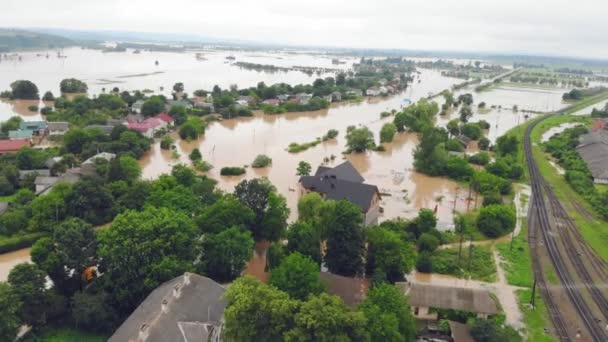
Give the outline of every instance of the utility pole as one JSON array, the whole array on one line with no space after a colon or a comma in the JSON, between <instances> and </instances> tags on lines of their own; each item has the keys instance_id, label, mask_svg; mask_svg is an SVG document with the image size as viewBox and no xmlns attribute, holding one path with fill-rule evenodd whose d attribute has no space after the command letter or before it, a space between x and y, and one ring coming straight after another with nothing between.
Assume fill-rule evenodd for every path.
<instances>
[{"instance_id":1,"label":"utility pole","mask_svg":"<svg viewBox=\"0 0 608 342\"><path fill-rule=\"evenodd\" d=\"M472 236L473 235L469 236L469 255L468 270L470 270L471 266L472 259L473 253L473 240Z\"/></svg>"},{"instance_id":2,"label":"utility pole","mask_svg":"<svg viewBox=\"0 0 608 342\"><path fill-rule=\"evenodd\" d=\"M453 208L453 212L457 211L456 210L456 208L458 193L459 188L458 186L455 188L454 203Z\"/></svg>"},{"instance_id":3,"label":"utility pole","mask_svg":"<svg viewBox=\"0 0 608 342\"><path fill-rule=\"evenodd\" d=\"M534 278L533 286L532 290L531 303L533 310L535 307L535 294L537 281L535 276Z\"/></svg>"}]
</instances>

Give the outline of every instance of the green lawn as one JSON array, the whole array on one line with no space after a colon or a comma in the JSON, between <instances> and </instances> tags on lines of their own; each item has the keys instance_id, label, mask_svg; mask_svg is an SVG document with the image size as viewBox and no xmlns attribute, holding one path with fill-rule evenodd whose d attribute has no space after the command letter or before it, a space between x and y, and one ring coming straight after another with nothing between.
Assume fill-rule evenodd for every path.
<instances>
[{"instance_id":1,"label":"green lawn","mask_svg":"<svg viewBox=\"0 0 608 342\"><path fill-rule=\"evenodd\" d=\"M523 217L522 225L522 229L518 235L513 240L512 249L510 241L496 244L496 247L503 261L502 266L505 272L507 282L511 285L526 287L531 287L533 280L532 270L530 256L530 252L527 239L527 220Z\"/></svg>"},{"instance_id":2,"label":"green lawn","mask_svg":"<svg viewBox=\"0 0 608 342\"><path fill-rule=\"evenodd\" d=\"M532 293L530 289L525 290L520 290L516 292L520 309L524 316L524 322L527 324L525 329L528 341L532 341L536 342L541 341L554 341L551 335L546 334L544 330L546 328L551 328L551 324L548 317L548 313L544 303L538 291L536 291L535 297L535 307L534 309L529 305Z\"/></svg>"},{"instance_id":3,"label":"green lawn","mask_svg":"<svg viewBox=\"0 0 608 342\"><path fill-rule=\"evenodd\" d=\"M49 328L42 332L37 336L33 336L29 337L24 340L26 342L104 342L108 340L108 336L101 335L78 330L69 328Z\"/></svg>"},{"instance_id":4,"label":"green lawn","mask_svg":"<svg viewBox=\"0 0 608 342\"><path fill-rule=\"evenodd\" d=\"M441 274L452 275L461 278L469 278L493 283L496 279L496 267L491 249L491 246L473 246L472 251L472 257L469 261L469 247L463 247L460 263L458 261L458 248L453 248L436 250L432 256L432 272Z\"/></svg>"}]
</instances>

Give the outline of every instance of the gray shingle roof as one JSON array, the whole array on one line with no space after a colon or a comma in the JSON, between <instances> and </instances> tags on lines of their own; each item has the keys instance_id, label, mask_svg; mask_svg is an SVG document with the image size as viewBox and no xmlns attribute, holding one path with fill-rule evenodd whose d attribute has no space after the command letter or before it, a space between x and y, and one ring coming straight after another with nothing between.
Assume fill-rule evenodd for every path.
<instances>
[{"instance_id":1,"label":"gray shingle roof","mask_svg":"<svg viewBox=\"0 0 608 342\"><path fill-rule=\"evenodd\" d=\"M183 275L166 282L153 291L115 332L110 338L109 342L128 342L132 341L159 342L171 341L175 342L214 341L221 332L223 313L227 303L222 297L225 291L223 287L212 280L192 273L187 273Z\"/></svg>"},{"instance_id":2,"label":"gray shingle roof","mask_svg":"<svg viewBox=\"0 0 608 342\"><path fill-rule=\"evenodd\" d=\"M346 161L333 168L328 168L321 165L317 170L316 175L323 176L323 175L330 176L335 176L335 178L348 181L361 183L365 180L349 161Z\"/></svg>"},{"instance_id":3,"label":"gray shingle roof","mask_svg":"<svg viewBox=\"0 0 608 342\"><path fill-rule=\"evenodd\" d=\"M587 165L594 179L603 179L608 178L608 133L602 130L602 131L593 132L583 135L579 138L580 144L576 149Z\"/></svg>"},{"instance_id":4,"label":"gray shingle roof","mask_svg":"<svg viewBox=\"0 0 608 342\"><path fill-rule=\"evenodd\" d=\"M69 123L67 122L48 122L48 127L49 131L64 131L64 132L69 130Z\"/></svg>"},{"instance_id":5,"label":"gray shingle roof","mask_svg":"<svg viewBox=\"0 0 608 342\"><path fill-rule=\"evenodd\" d=\"M495 314L499 311L495 302L490 295L489 290L456 287L417 283L411 283L408 294L410 305L414 307L424 307L445 309L462 310L476 313L489 314Z\"/></svg>"}]
</instances>

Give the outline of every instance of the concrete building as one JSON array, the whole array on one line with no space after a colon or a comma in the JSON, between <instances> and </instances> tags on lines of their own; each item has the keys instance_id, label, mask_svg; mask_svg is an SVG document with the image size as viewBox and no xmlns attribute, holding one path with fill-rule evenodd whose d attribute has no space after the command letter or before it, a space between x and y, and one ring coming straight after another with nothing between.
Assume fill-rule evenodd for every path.
<instances>
[{"instance_id":1,"label":"concrete building","mask_svg":"<svg viewBox=\"0 0 608 342\"><path fill-rule=\"evenodd\" d=\"M69 123L67 122L48 122L48 134L51 136L59 136L63 135L69 131Z\"/></svg>"},{"instance_id":2,"label":"concrete building","mask_svg":"<svg viewBox=\"0 0 608 342\"><path fill-rule=\"evenodd\" d=\"M148 296L133 312L108 340L110 342L191 342L195 341L216 342L221 341L223 326L223 316L227 301L223 296L226 288L208 278L192 273L185 274L164 283L154 290Z\"/></svg>"}]
</instances>

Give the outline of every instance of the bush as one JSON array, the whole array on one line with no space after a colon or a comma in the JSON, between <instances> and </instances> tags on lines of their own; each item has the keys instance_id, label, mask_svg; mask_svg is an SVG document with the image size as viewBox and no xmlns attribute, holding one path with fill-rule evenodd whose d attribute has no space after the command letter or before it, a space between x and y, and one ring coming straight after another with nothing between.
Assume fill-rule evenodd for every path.
<instances>
[{"instance_id":1,"label":"bush","mask_svg":"<svg viewBox=\"0 0 608 342\"><path fill-rule=\"evenodd\" d=\"M482 135L482 130L479 124L475 123L467 123L463 125L462 124L461 130L462 134L469 138L473 140L478 140Z\"/></svg>"},{"instance_id":2,"label":"bush","mask_svg":"<svg viewBox=\"0 0 608 342\"><path fill-rule=\"evenodd\" d=\"M225 176L237 176L242 175L246 173L246 171L244 168L240 167L223 167L220 172L220 175Z\"/></svg>"},{"instance_id":3,"label":"bush","mask_svg":"<svg viewBox=\"0 0 608 342\"><path fill-rule=\"evenodd\" d=\"M490 140L489 139L485 137L481 137L478 142L478 146L480 150L484 150L484 151L489 149L490 144Z\"/></svg>"},{"instance_id":4,"label":"bush","mask_svg":"<svg viewBox=\"0 0 608 342\"><path fill-rule=\"evenodd\" d=\"M47 91L44 95L42 99L44 101L54 101L55 99L54 95L49 91Z\"/></svg>"},{"instance_id":5,"label":"bush","mask_svg":"<svg viewBox=\"0 0 608 342\"><path fill-rule=\"evenodd\" d=\"M174 140L171 136L167 135L165 135L161 140L160 145L161 149L166 149L164 150L170 149L174 142Z\"/></svg>"},{"instance_id":6,"label":"bush","mask_svg":"<svg viewBox=\"0 0 608 342\"><path fill-rule=\"evenodd\" d=\"M272 159L269 157L265 155L258 155L254 160L252 164L252 167L255 168L261 168L266 167L272 163Z\"/></svg>"},{"instance_id":7,"label":"bush","mask_svg":"<svg viewBox=\"0 0 608 342\"><path fill-rule=\"evenodd\" d=\"M33 233L29 234L9 237L3 238L5 237L0 237L0 253L6 253L20 249L30 247L39 239L46 235L43 233Z\"/></svg>"},{"instance_id":8,"label":"bush","mask_svg":"<svg viewBox=\"0 0 608 342\"><path fill-rule=\"evenodd\" d=\"M180 127L179 132L180 138L190 140L197 139L199 136L204 134L205 127L201 119L197 117L191 117Z\"/></svg>"},{"instance_id":9,"label":"bush","mask_svg":"<svg viewBox=\"0 0 608 342\"><path fill-rule=\"evenodd\" d=\"M427 252L432 252L438 248L440 241L433 235L429 233L424 233L420 235L420 236L417 243L419 250L422 252L426 251Z\"/></svg>"},{"instance_id":10,"label":"bush","mask_svg":"<svg viewBox=\"0 0 608 342\"><path fill-rule=\"evenodd\" d=\"M484 152L481 152L476 154L469 157L468 160L470 163L478 165L486 165L490 162L490 157L488 153Z\"/></svg>"},{"instance_id":11,"label":"bush","mask_svg":"<svg viewBox=\"0 0 608 342\"><path fill-rule=\"evenodd\" d=\"M198 148L194 148L191 153L190 152L189 159L193 162L200 162L202 159L202 155L199 149Z\"/></svg>"},{"instance_id":12,"label":"bush","mask_svg":"<svg viewBox=\"0 0 608 342\"><path fill-rule=\"evenodd\" d=\"M194 168L198 171L202 172L206 172L212 169L213 167L213 165L208 162L207 162L203 160L195 162L194 163Z\"/></svg>"},{"instance_id":13,"label":"bush","mask_svg":"<svg viewBox=\"0 0 608 342\"><path fill-rule=\"evenodd\" d=\"M397 131L397 128L395 124L391 123L387 123L382 126L380 133L380 142L383 143L388 143L392 142L395 135Z\"/></svg>"},{"instance_id":14,"label":"bush","mask_svg":"<svg viewBox=\"0 0 608 342\"><path fill-rule=\"evenodd\" d=\"M516 222L516 216L514 208L512 206L500 205L489 205L481 208L477 221L477 228L489 238L496 238L506 234L514 229Z\"/></svg>"},{"instance_id":15,"label":"bush","mask_svg":"<svg viewBox=\"0 0 608 342\"><path fill-rule=\"evenodd\" d=\"M52 107L43 107L40 112L41 112L42 115L48 115L52 113L53 113L53 111Z\"/></svg>"},{"instance_id":16,"label":"bush","mask_svg":"<svg viewBox=\"0 0 608 342\"><path fill-rule=\"evenodd\" d=\"M40 108L36 105L30 105L29 107L28 105L28 110L33 112L37 112L39 109Z\"/></svg>"},{"instance_id":17,"label":"bush","mask_svg":"<svg viewBox=\"0 0 608 342\"><path fill-rule=\"evenodd\" d=\"M416 270L419 272L427 273L431 273L433 270L432 265L432 261L430 253L425 251L425 252L420 253L417 258L416 265Z\"/></svg>"},{"instance_id":18,"label":"bush","mask_svg":"<svg viewBox=\"0 0 608 342\"><path fill-rule=\"evenodd\" d=\"M323 138L323 141L328 141L326 140L334 139L338 136L339 132L338 131L334 129L330 129L325 135Z\"/></svg>"}]
</instances>

